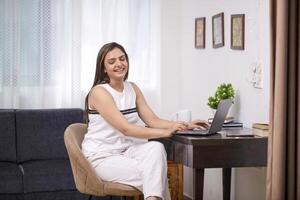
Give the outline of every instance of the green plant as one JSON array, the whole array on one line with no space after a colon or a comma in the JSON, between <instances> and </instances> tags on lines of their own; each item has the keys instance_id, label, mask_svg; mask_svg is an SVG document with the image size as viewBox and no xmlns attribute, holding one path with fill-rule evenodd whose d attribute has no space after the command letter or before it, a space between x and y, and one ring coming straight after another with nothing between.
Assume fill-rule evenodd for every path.
<instances>
[{"instance_id":1,"label":"green plant","mask_svg":"<svg viewBox=\"0 0 300 200\"><path fill-rule=\"evenodd\" d=\"M213 109L217 109L218 105L220 101L220 100L225 99L231 98L233 100L235 94L234 90L232 86L233 85L229 83L227 84L223 83L219 86L218 86L214 96L210 96L208 97L208 101L207 105L211 108Z\"/></svg>"}]
</instances>

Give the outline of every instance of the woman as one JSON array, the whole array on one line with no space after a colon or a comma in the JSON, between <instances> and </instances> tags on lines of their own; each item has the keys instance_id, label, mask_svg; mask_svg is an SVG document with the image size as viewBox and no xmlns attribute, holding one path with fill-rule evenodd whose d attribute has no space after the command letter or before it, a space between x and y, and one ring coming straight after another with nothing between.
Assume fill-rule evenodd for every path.
<instances>
[{"instance_id":1,"label":"woman","mask_svg":"<svg viewBox=\"0 0 300 200\"><path fill-rule=\"evenodd\" d=\"M114 42L103 45L98 54L95 77L93 86L86 98L86 110L88 114L88 131L82 143L82 149L84 154L95 169L98 176L103 180L113 182L117 182L134 186L143 192L145 199L150 200L164 199L170 200L170 195L168 190L167 175L167 166L166 153L164 147L161 143L153 141L149 142L145 139L142 143L134 138L148 139L170 137L175 131L196 128L204 128L208 125L203 121L194 121L193 123L175 122L161 119L156 116L147 104L142 93L136 84L127 81L129 66L128 56L124 48L120 45ZM138 125L139 119L142 119L148 127Z\"/></svg>"}]
</instances>

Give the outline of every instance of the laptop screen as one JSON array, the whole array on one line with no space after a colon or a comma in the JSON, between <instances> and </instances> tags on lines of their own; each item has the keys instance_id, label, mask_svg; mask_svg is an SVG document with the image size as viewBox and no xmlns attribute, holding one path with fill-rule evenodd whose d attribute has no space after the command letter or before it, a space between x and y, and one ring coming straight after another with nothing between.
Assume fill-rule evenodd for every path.
<instances>
[{"instance_id":1,"label":"laptop screen","mask_svg":"<svg viewBox=\"0 0 300 200\"><path fill-rule=\"evenodd\" d=\"M219 104L210 127L209 132L210 133L215 133L221 130L224 122L228 113L229 109L232 104L232 100L230 99L224 99L226 100L221 100Z\"/></svg>"}]
</instances>

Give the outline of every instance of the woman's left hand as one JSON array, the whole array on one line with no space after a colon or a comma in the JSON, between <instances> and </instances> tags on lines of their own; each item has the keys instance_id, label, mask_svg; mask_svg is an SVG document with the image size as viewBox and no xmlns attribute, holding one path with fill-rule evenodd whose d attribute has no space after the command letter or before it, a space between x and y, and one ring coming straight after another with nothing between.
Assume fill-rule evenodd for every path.
<instances>
[{"instance_id":1,"label":"woman's left hand","mask_svg":"<svg viewBox=\"0 0 300 200\"><path fill-rule=\"evenodd\" d=\"M203 120L193 120L192 122L188 123L188 129L192 129L196 128L204 130L208 129L210 126L210 125L207 121Z\"/></svg>"}]
</instances>

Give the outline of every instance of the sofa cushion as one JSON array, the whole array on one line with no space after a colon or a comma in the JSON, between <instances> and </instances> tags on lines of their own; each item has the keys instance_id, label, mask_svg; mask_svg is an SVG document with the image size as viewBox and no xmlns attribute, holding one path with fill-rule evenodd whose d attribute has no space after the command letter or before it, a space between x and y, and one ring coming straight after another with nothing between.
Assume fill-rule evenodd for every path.
<instances>
[{"instance_id":1,"label":"sofa cushion","mask_svg":"<svg viewBox=\"0 0 300 200\"><path fill-rule=\"evenodd\" d=\"M69 160L43 160L39 161L29 161L22 164L24 172L24 189L25 193L36 192L51 191L74 190L75 186L73 177Z\"/></svg>"},{"instance_id":2,"label":"sofa cushion","mask_svg":"<svg viewBox=\"0 0 300 200\"><path fill-rule=\"evenodd\" d=\"M3 200L24 200L24 195L22 193L18 194L1 194L0 192L0 199Z\"/></svg>"},{"instance_id":3,"label":"sofa cushion","mask_svg":"<svg viewBox=\"0 0 300 200\"><path fill-rule=\"evenodd\" d=\"M73 123L83 122L83 111L80 109L41 109L39 110L16 110L16 127L17 139L17 158L18 162L22 162L30 160L57 159L64 159L68 158L68 157L64 143L64 132L67 126Z\"/></svg>"},{"instance_id":4,"label":"sofa cushion","mask_svg":"<svg viewBox=\"0 0 300 200\"><path fill-rule=\"evenodd\" d=\"M14 163L6 162L0 162L0 194L7 193L13 193L15 194L19 193L23 193L23 187L22 172L18 165Z\"/></svg>"},{"instance_id":5,"label":"sofa cushion","mask_svg":"<svg viewBox=\"0 0 300 200\"><path fill-rule=\"evenodd\" d=\"M16 150L15 131L15 114L14 110L10 109L0 109L0 161L9 161L13 162L16 161Z\"/></svg>"},{"instance_id":6,"label":"sofa cushion","mask_svg":"<svg viewBox=\"0 0 300 200\"><path fill-rule=\"evenodd\" d=\"M24 194L24 200L89 200L89 195L85 195L80 193L76 190L71 190L73 191L66 191L48 192L40 192L28 193ZM109 199L98 199L101 200L111 200ZM1 200L1 195L0 198ZM118 200L120 200L119 198Z\"/></svg>"}]
</instances>

